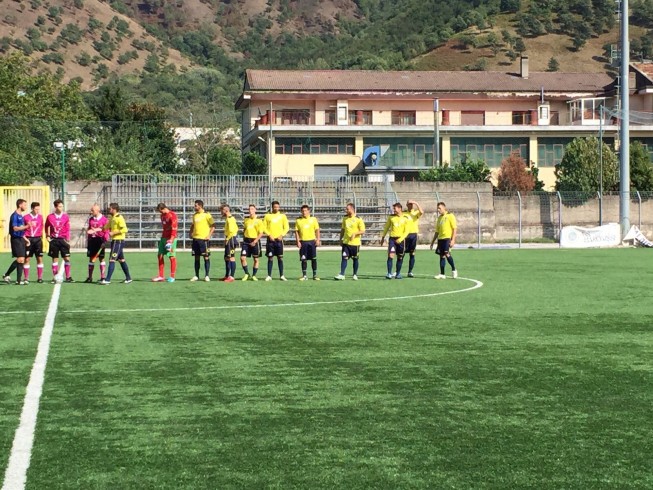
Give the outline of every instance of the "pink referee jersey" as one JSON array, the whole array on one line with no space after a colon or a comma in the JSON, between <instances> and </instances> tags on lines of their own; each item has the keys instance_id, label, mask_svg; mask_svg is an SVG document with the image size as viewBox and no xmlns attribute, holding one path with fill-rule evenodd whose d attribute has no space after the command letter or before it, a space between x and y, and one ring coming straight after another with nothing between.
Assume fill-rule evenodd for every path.
<instances>
[{"instance_id":1,"label":"pink referee jersey","mask_svg":"<svg viewBox=\"0 0 653 490\"><path fill-rule=\"evenodd\" d=\"M61 238L66 240L70 240L70 220L67 213L63 213L60 215L53 213L47 216L45 225L46 235L48 235L52 238Z\"/></svg>"},{"instance_id":2,"label":"pink referee jersey","mask_svg":"<svg viewBox=\"0 0 653 490\"><path fill-rule=\"evenodd\" d=\"M89 219L89 228L98 228L101 230L89 235L89 237L97 238L101 238L105 241L108 241L110 238L110 233L108 229L106 230L104 229L108 222L109 221L107 217L101 214L98 217L92 216Z\"/></svg>"},{"instance_id":3,"label":"pink referee jersey","mask_svg":"<svg viewBox=\"0 0 653 490\"><path fill-rule=\"evenodd\" d=\"M43 218L41 214L34 215L31 213L27 213L29 214L24 215L24 222L28 227L25 233L25 237L30 238L41 238L43 233Z\"/></svg>"}]
</instances>

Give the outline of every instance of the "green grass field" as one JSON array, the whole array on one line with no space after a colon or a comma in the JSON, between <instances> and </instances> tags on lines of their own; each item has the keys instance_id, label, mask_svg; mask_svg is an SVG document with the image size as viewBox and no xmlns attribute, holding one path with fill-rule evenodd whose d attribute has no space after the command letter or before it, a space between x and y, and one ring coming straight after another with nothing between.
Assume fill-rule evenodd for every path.
<instances>
[{"instance_id":1,"label":"green grass field","mask_svg":"<svg viewBox=\"0 0 653 490\"><path fill-rule=\"evenodd\" d=\"M653 488L653 306L650 281L653 261L646 249L586 251L550 250L456 250L455 256L461 277L484 282L480 289L467 279L435 281L436 257L425 251L418 253L417 279L384 281L385 257L381 250L361 254L361 281L333 282L339 261L338 252L320 253L321 282L188 283L193 270L187 253L180 258L179 280L172 285L147 282L156 272L155 254L127 253L135 283L105 286L62 284L27 483L30 489L423 488ZM34 308L38 313L0 314L0 467L5 469L53 285L32 284L26 287L0 286L0 312ZM287 277L295 279L300 271L295 252L287 255ZM84 280L85 257L74 256L73 277ZM225 271L217 253L212 267L216 278ZM9 259L5 254L0 259L3 272ZM124 278L118 268L113 280Z\"/></svg>"}]
</instances>

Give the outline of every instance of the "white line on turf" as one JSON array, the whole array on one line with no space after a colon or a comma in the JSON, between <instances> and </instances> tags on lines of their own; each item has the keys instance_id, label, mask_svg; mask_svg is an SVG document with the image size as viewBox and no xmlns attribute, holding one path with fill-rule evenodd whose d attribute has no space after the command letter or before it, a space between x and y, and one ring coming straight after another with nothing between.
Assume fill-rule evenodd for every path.
<instances>
[{"instance_id":1,"label":"white line on turf","mask_svg":"<svg viewBox=\"0 0 653 490\"><path fill-rule=\"evenodd\" d=\"M466 292L474 290L483 286L482 282L474 279L466 278L457 278L456 281L468 281L473 283L474 285L470 287L458 290L412 295L383 297L375 298L365 298L342 300L287 303L259 304L226 305L216 306L205 306L161 308L111 309L112 313L160 312L211 310L219 310L240 309L289 307L323 305L361 303L394 300L399 300L425 298ZM71 314L90 313L97 313L97 310L66 310L61 313Z\"/></svg>"},{"instance_id":2,"label":"white line on turf","mask_svg":"<svg viewBox=\"0 0 653 490\"><path fill-rule=\"evenodd\" d=\"M57 283L54 287L38 346L36 355L26 390L24 402L18 427L15 434L7 468L5 474L2 490L21 490L25 488L27 472L29 468L40 401L49 351L61 289L61 285Z\"/></svg>"}]
</instances>

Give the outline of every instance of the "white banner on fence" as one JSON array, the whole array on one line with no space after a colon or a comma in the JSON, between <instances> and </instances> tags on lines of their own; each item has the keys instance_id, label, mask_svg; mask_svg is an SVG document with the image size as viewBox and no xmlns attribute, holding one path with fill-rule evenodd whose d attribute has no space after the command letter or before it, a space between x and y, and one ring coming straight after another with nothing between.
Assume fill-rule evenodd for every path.
<instances>
[{"instance_id":1,"label":"white banner on fence","mask_svg":"<svg viewBox=\"0 0 653 490\"><path fill-rule=\"evenodd\" d=\"M560 245L564 248L581 248L604 247L613 247L621 244L621 232L619 223L612 223L598 227L588 228L573 226L566 226L562 228L560 239Z\"/></svg>"}]
</instances>

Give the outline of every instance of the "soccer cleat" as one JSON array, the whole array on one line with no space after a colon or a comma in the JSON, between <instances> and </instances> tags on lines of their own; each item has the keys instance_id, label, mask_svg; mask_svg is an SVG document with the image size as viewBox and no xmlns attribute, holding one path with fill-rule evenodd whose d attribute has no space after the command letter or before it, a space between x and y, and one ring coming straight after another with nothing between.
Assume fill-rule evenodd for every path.
<instances>
[{"instance_id":1,"label":"soccer cleat","mask_svg":"<svg viewBox=\"0 0 653 490\"><path fill-rule=\"evenodd\" d=\"M92 277L91 279L90 277L88 278L83 282L87 284L89 283L93 283Z\"/></svg>"},{"instance_id":2,"label":"soccer cleat","mask_svg":"<svg viewBox=\"0 0 653 490\"><path fill-rule=\"evenodd\" d=\"M397 275L396 272L393 272L392 275L393 278Z\"/></svg>"},{"instance_id":3,"label":"soccer cleat","mask_svg":"<svg viewBox=\"0 0 653 490\"><path fill-rule=\"evenodd\" d=\"M315 281L320 281L320 278L317 276L313 276L312 280L313 279Z\"/></svg>"},{"instance_id":4,"label":"soccer cleat","mask_svg":"<svg viewBox=\"0 0 653 490\"><path fill-rule=\"evenodd\" d=\"M71 277L69 277L65 279L65 282L68 283L75 283L75 280Z\"/></svg>"},{"instance_id":5,"label":"soccer cleat","mask_svg":"<svg viewBox=\"0 0 653 490\"><path fill-rule=\"evenodd\" d=\"M206 282L210 282L210 278L209 276L205 276L204 281Z\"/></svg>"},{"instance_id":6,"label":"soccer cleat","mask_svg":"<svg viewBox=\"0 0 653 490\"><path fill-rule=\"evenodd\" d=\"M107 285L111 284L111 282L106 280L107 279L103 279L101 280L100 280L98 284L101 285Z\"/></svg>"},{"instance_id":7,"label":"soccer cleat","mask_svg":"<svg viewBox=\"0 0 653 490\"><path fill-rule=\"evenodd\" d=\"M235 279L231 276L229 276L224 279L224 282L229 283L231 283L235 281Z\"/></svg>"},{"instance_id":8,"label":"soccer cleat","mask_svg":"<svg viewBox=\"0 0 653 490\"><path fill-rule=\"evenodd\" d=\"M245 274L241 279L241 281L246 281L248 280L250 276L247 274Z\"/></svg>"},{"instance_id":9,"label":"soccer cleat","mask_svg":"<svg viewBox=\"0 0 653 490\"><path fill-rule=\"evenodd\" d=\"M338 275L334 277L334 279L339 281L343 281L345 280L345 276L341 274L338 274Z\"/></svg>"},{"instance_id":10,"label":"soccer cleat","mask_svg":"<svg viewBox=\"0 0 653 490\"><path fill-rule=\"evenodd\" d=\"M29 285L30 284L29 280L25 280L23 281L25 285Z\"/></svg>"},{"instance_id":11,"label":"soccer cleat","mask_svg":"<svg viewBox=\"0 0 653 490\"><path fill-rule=\"evenodd\" d=\"M412 278L414 278L415 277L413 273L411 272L410 271L407 275L407 277Z\"/></svg>"},{"instance_id":12,"label":"soccer cleat","mask_svg":"<svg viewBox=\"0 0 653 490\"><path fill-rule=\"evenodd\" d=\"M56 279L53 278L50 282L51 284L55 284L57 283Z\"/></svg>"},{"instance_id":13,"label":"soccer cleat","mask_svg":"<svg viewBox=\"0 0 653 490\"><path fill-rule=\"evenodd\" d=\"M446 275L442 274L439 274L433 277L436 279L446 279Z\"/></svg>"},{"instance_id":14,"label":"soccer cleat","mask_svg":"<svg viewBox=\"0 0 653 490\"><path fill-rule=\"evenodd\" d=\"M43 284L44 280L43 282L43 279L39 279L38 278L37 283L42 284Z\"/></svg>"},{"instance_id":15,"label":"soccer cleat","mask_svg":"<svg viewBox=\"0 0 653 490\"><path fill-rule=\"evenodd\" d=\"M165 280L165 278L160 276L158 276L154 278L153 277L152 282L164 282Z\"/></svg>"},{"instance_id":16,"label":"soccer cleat","mask_svg":"<svg viewBox=\"0 0 653 490\"><path fill-rule=\"evenodd\" d=\"M198 276L193 276L190 280L190 282L197 282L199 280Z\"/></svg>"},{"instance_id":17,"label":"soccer cleat","mask_svg":"<svg viewBox=\"0 0 653 490\"><path fill-rule=\"evenodd\" d=\"M267 276L265 280L267 282L272 281L272 277L271 276Z\"/></svg>"},{"instance_id":18,"label":"soccer cleat","mask_svg":"<svg viewBox=\"0 0 653 490\"><path fill-rule=\"evenodd\" d=\"M8 275L4 276L3 275L3 279L6 283L10 284L11 282L11 277Z\"/></svg>"},{"instance_id":19,"label":"soccer cleat","mask_svg":"<svg viewBox=\"0 0 653 490\"><path fill-rule=\"evenodd\" d=\"M166 282L170 283L174 283L175 282L175 278L171 277L170 277L166 279Z\"/></svg>"},{"instance_id":20,"label":"soccer cleat","mask_svg":"<svg viewBox=\"0 0 653 490\"><path fill-rule=\"evenodd\" d=\"M403 276L399 273L398 272L395 276L395 279L403 279Z\"/></svg>"},{"instance_id":21,"label":"soccer cleat","mask_svg":"<svg viewBox=\"0 0 653 490\"><path fill-rule=\"evenodd\" d=\"M352 280L357 281L358 279L357 275L353 275L352 278Z\"/></svg>"},{"instance_id":22,"label":"soccer cleat","mask_svg":"<svg viewBox=\"0 0 653 490\"><path fill-rule=\"evenodd\" d=\"M282 275L281 277L280 275L280 280L283 281L287 281L286 277Z\"/></svg>"},{"instance_id":23,"label":"soccer cleat","mask_svg":"<svg viewBox=\"0 0 653 490\"><path fill-rule=\"evenodd\" d=\"M19 281L21 282L16 282L15 285L23 286L27 284L26 283L25 281Z\"/></svg>"},{"instance_id":24,"label":"soccer cleat","mask_svg":"<svg viewBox=\"0 0 653 490\"><path fill-rule=\"evenodd\" d=\"M251 280L254 281L258 281L258 278L255 276L251 276Z\"/></svg>"},{"instance_id":25,"label":"soccer cleat","mask_svg":"<svg viewBox=\"0 0 653 490\"><path fill-rule=\"evenodd\" d=\"M126 279L122 282L125 284L129 284L133 282L133 280L131 279Z\"/></svg>"},{"instance_id":26,"label":"soccer cleat","mask_svg":"<svg viewBox=\"0 0 653 490\"><path fill-rule=\"evenodd\" d=\"M457 270L453 270L452 273L452 278L456 279L457 277L458 279L458 272Z\"/></svg>"},{"instance_id":27,"label":"soccer cleat","mask_svg":"<svg viewBox=\"0 0 653 490\"><path fill-rule=\"evenodd\" d=\"M392 279L393 277L393 275L391 274L386 274L385 278L388 279Z\"/></svg>"},{"instance_id":28,"label":"soccer cleat","mask_svg":"<svg viewBox=\"0 0 653 490\"><path fill-rule=\"evenodd\" d=\"M307 276L303 276L299 278L299 281L306 281L308 280Z\"/></svg>"}]
</instances>

